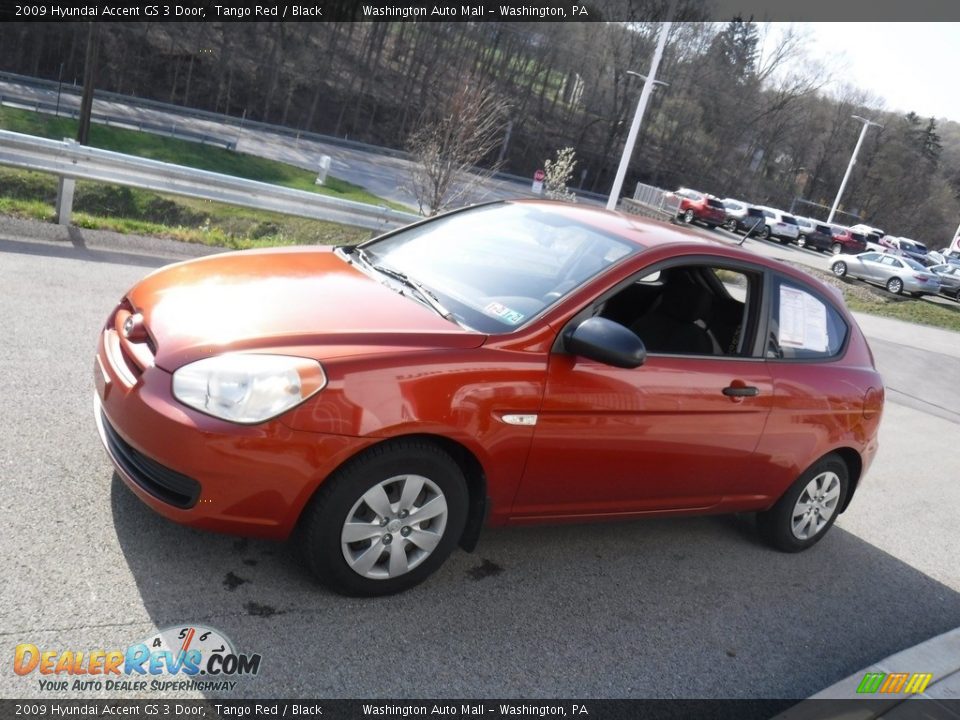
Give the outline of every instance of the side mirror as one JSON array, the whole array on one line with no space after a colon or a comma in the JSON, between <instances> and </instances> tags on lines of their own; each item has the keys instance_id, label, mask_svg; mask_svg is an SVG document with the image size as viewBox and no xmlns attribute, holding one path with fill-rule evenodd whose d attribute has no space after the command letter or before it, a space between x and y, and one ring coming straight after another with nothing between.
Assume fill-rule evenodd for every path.
<instances>
[{"instance_id":1,"label":"side mirror","mask_svg":"<svg viewBox=\"0 0 960 720\"><path fill-rule=\"evenodd\" d=\"M592 317L583 321L564 337L564 348L570 353L616 367L625 368L635 368L643 364L646 358L645 346L638 336L623 325L602 317Z\"/></svg>"}]
</instances>

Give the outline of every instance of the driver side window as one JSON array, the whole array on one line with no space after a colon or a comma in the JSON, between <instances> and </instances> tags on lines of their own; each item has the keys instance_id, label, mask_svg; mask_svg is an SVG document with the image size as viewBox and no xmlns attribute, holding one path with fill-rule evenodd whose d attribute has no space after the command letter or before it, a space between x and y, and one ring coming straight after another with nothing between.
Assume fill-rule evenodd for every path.
<instances>
[{"instance_id":1,"label":"driver side window","mask_svg":"<svg viewBox=\"0 0 960 720\"><path fill-rule=\"evenodd\" d=\"M600 315L630 328L643 341L648 353L678 355L749 357L752 350L762 279L761 273L705 264L673 266L639 276L629 285L607 300Z\"/></svg>"}]
</instances>

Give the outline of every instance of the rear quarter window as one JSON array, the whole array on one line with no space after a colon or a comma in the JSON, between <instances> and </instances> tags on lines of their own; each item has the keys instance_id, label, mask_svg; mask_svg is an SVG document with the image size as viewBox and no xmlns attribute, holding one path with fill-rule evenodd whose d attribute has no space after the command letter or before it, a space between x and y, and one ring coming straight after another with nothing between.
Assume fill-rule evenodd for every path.
<instances>
[{"instance_id":1,"label":"rear quarter window","mask_svg":"<svg viewBox=\"0 0 960 720\"><path fill-rule=\"evenodd\" d=\"M769 360L824 360L839 356L845 344L850 329L841 315L828 301L799 284L779 277L774 283L766 355Z\"/></svg>"}]
</instances>

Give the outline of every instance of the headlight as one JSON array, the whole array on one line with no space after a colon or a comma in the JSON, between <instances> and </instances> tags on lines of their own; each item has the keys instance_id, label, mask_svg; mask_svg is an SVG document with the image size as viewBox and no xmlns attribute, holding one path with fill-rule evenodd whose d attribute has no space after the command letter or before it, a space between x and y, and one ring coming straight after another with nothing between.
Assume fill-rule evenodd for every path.
<instances>
[{"instance_id":1,"label":"headlight","mask_svg":"<svg viewBox=\"0 0 960 720\"><path fill-rule=\"evenodd\" d=\"M316 360L280 355L236 353L207 358L191 363L176 370L173 375L173 394L181 402L197 410L228 421L244 424L259 423L276 416L296 406L323 388L327 381L321 365Z\"/></svg>"}]
</instances>

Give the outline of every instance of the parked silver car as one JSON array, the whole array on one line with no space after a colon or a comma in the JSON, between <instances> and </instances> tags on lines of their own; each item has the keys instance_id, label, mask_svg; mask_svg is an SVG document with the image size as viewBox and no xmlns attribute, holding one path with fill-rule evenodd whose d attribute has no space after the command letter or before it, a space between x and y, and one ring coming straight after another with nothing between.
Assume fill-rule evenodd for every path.
<instances>
[{"instance_id":1,"label":"parked silver car","mask_svg":"<svg viewBox=\"0 0 960 720\"><path fill-rule=\"evenodd\" d=\"M948 263L934 266L928 269L937 274L941 284L940 293L955 300L960 301L960 265Z\"/></svg>"},{"instance_id":2,"label":"parked silver car","mask_svg":"<svg viewBox=\"0 0 960 720\"><path fill-rule=\"evenodd\" d=\"M907 292L916 297L924 295L935 295L939 293L941 284L939 276L909 257L869 251L854 256L836 260L830 267L834 275L841 278L849 276L884 286L890 292L896 294Z\"/></svg>"}]
</instances>

